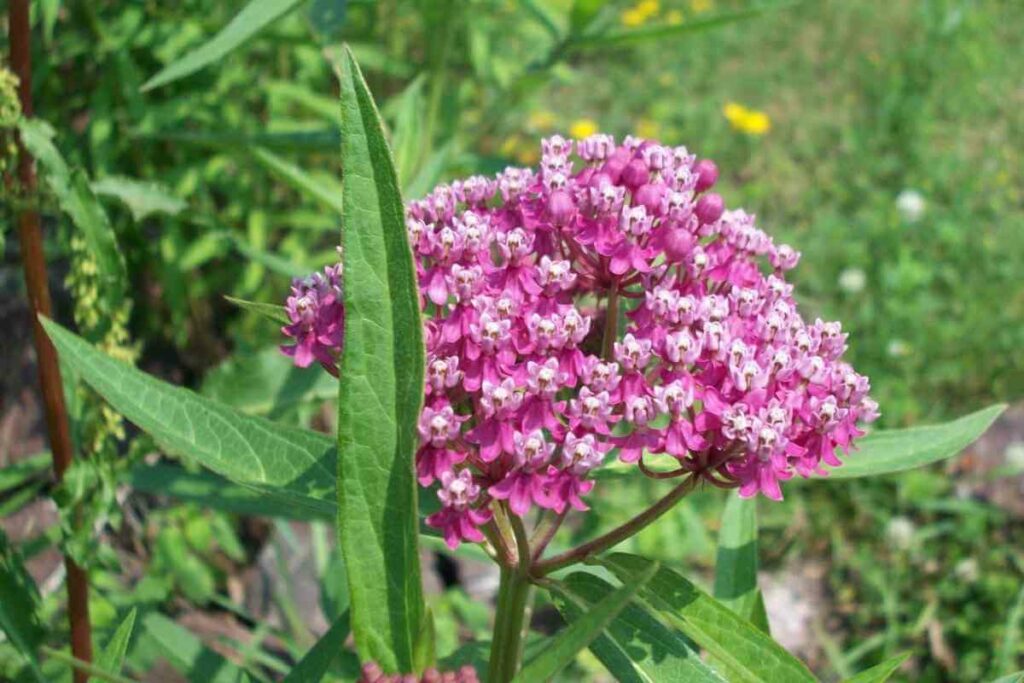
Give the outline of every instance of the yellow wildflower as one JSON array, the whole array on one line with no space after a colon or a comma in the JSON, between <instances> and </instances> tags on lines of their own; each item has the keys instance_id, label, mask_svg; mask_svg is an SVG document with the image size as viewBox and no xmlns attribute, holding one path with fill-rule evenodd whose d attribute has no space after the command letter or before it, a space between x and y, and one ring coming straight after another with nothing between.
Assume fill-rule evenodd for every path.
<instances>
[{"instance_id":1,"label":"yellow wildflower","mask_svg":"<svg viewBox=\"0 0 1024 683\"><path fill-rule=\"evenodd\" d=\"M723 107L723 114L733 128L738 131L751 135L762 135L770 131L771 121L767 114L761 111L750 109L737 103L729 102Z\"/></svg>"},{"instance_id":2,"label":"yellow wildflower","mask_svg":"<svg viewBox=\"0 0 1024 683\"><path fill-rule=\"evenodd\" d=\"M643 24L646 20L646 17L635 8L629 8L631 9L624 10L621 15L621 22L624 26L631 27L636 27Z\"/></svg>"},{"instance_id":3,"label":"yellow wildflower","mask_svg":"<svg viewBox=\"0 0 1024 683\"><path fill-rule=\"evenodd\" d=\"M583 139L598 132L599 128L596 122L587 118L583 118L574 121L571 125L569 129L570 136L577 139Z\"/></svg>"},{"instance_id":4,"label":"yellow wildflower","mask_svg":"<svg viewBox=\"0 0 1024 683\"><path fill-rule=\"evenodd\" d=\"M556 122L556 116L550 111L542 109L530 112L527 123L530 128L543 131L551 130L554 126Z\"/></svg>"},{"instance_id":5,"label":"yellow wildflower","mask_svg":"<svg viewBox=\"0 0 1024 683\"><path fill-rule=\"evenodd\" d=\"M666 22L670 25L679 25L683 23L684 19L683 13L678 10L671 10L666 14L665 18Z\"/></svg>"},{"instance_id":6,"label":"yellow wildflower","mask_svg":"<svg viewBox=\"0 0 1024 683\"><path fill-rule=\"evenodd\" d=\"M699 14L709 11L713 8L713 0L690 0L690 8L694 13Z\"/></svg>"},{"instance_id":7,"label":"yellow wildflower","mask_svg":"<svg viewBox=\"0 0 1024 683\"><path fill-rule=\"evenodd\" d=\"M659 0L641 0L636 6L637 10L643 13L648 18L658 13L660 6Z\"/></svg>"},{"instance_id":8,"label":"yellow wildflower","mask_svg":"<svg viewBox=\"0 0 1024 683\"><path fill-rule=\"evenodd\" d=\"M629 27L635 27L644 24L651 18L658 14L660 8L660 4L659 0L641 0L637 4L630 8L622 12L621 19L622 23Z\"/></svg>"},{"instance_id":9,"label":"yellow wildflower","mask_svg":"<svg viewBox=\"0 0 1024 683\"><path fill-rule=\"evenodd\" d=\"M742 130L747 133L753 135L762 135L768 132L771 126L771 121L767 114L761 111L750 111L744 120Z\"/></svg>"}]
</instances>

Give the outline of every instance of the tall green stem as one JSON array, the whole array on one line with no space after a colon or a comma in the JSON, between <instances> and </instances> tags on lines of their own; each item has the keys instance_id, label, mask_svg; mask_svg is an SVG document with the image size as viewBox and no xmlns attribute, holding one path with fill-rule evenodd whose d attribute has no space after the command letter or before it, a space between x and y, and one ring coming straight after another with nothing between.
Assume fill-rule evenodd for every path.
<instances>
[{"instance_id":1,"label":"tall green stem","mask_svg":"<svg viewBox=\"0 0 1024 683\"><path fill-rule=\"evenodd\" d=\"M526 609L530 594L531 587L528 577L515 568L502 567L496 614L492 640L488 679L492 683L509 683L517 672L521 658Z\"/></svg>"}]
</instances>

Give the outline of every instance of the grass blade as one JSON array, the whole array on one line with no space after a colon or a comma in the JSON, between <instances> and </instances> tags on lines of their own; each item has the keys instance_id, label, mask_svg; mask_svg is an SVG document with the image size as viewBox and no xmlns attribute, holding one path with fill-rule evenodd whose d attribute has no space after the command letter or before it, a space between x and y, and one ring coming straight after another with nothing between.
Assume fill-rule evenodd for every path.
<instances>
[{"instance_id":1,"label":"grass blade","mask_svg":"<svg viewBox=\"0 0 1024 683\"><path fill-rule=\"evenodd\" d=\"M883 683L888 680L901 664L909 658L909 653L902 653L878 664L847 679L845 683Z\"/></svg>"},{"instance_id":2,"label":"grass blade","mask_svg":"<svg viewBox=\"0 0 1024 683\"><path fill-rule=\"evenodd\" d=\"M228 24L211 39L161 70L144 84L141 89L144 92L162 86L198 71L218 61L228 54L242 45L274 21L282 17L299 4L299 0L251 0Z\"/></svg>"}]
</instances>

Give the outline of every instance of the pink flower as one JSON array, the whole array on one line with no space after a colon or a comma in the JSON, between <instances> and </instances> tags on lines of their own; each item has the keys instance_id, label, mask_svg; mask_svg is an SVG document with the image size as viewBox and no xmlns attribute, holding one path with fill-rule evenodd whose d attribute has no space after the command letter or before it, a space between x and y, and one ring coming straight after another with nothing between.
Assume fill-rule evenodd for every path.
<instances>
[{"instance_id":1,"label":"pink flower","mask_svg":"<svg viewBox=\"0 0 1024 683\"><path fill-rule=\"evenodd\" d=\"M316 361L333 374L337 376L337 362L343 337L344 325L344 312L342 300L341 265L327 267L322 273L316 273L305 279L293 280L291 294L286 301L286 311L292 323L282 328L282 332L296 341L294 345L282 345L281 349L284 354L293 358L298 367L307 367Z\"/></svg>"},{"instance_id":2,"label":"pink flower","mask_svg":"<svg viewBox=\"0 0 1024 683\"><path fill-rule=\"evenodd\" d=\"M821 472L854 447L861 425L879 417L868 380L841 359L849 341L839 322L803 321L784 273L798 265L799 253L787 245L777 245L748 212L727 208L721 195L711 193L719 174L715 164L682 148L631 137L618 144L607 134L574 141L557 135L544 140L537 170L509 168L491 179L477 176L437 188L425 198L408 203L406 221L421 289L427 349L426 402L419 425L418 478L423 486L438 485L442 510L427 519L451 544L480 541L495 504L523 517L532 509L586 509L584 498L595 486L590 474L610 457L636 463L647 453L668 453L678 460L681 472L752 495L780 498L784 480ZM332 269L296 284L288 301L290 346L283 348L302 367L318 361L335 373L342 337L340 272Z\"/></svg>"}]
</instances>

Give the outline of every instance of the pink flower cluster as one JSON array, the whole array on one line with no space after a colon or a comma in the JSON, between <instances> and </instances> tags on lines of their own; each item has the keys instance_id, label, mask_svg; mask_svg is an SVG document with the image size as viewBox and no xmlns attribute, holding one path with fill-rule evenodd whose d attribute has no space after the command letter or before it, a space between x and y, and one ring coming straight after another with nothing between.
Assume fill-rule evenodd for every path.
<instances>
[{"instance_id":1,"label":"pink flower cluster","mask_svg":"<svg viewBox=\"0 0 1024 683\"><path fill-rule=\"evenodd\" d=\"M860 432L856 425L879 416L866 379L841 360L847 341L839 323L802 320L783 273L796 265L800 255L787 245L778 245L742 210L725 211L721 196L707 191L717 182L717 167L680 148L629 137L619 144L609 135L594 135L576 142L556 136L543 140L540 170L509 168L495 178L473 177L441 187L407 207L407 223L423 297L428 355L426 401L419 424L418 479L424 487L438 482L442 508L427 521L442 530L449 544L484 540L480 528L491 519L491 501L506 501L509 511L523 517L533 506L557 512L587 508L582 498L595 486L589 474L612 456L645 470L644 453L672 455L678 462L677 475L692 474L713 485L781 499L780 480L821 472L823 464L837 466L836 448L846 453Z\"/></svg>"},{"instance_id":2,"label":"pink flower cluster","mask_svg":"<svg viewBox=\"0 0 1024 683\"><path fill-rule=\"evenodd\" d=\"M344 323L342 291L341 264L326 267L323 273L316 273L304 279L295 279L292 284L291 293L286 302L285 310L291 322L281 330L285 335L294 339L295 343L291 345L282 345L281 349L284 354L293 358L296 366L307 367L316 361L337 377L337 361L343 341Z\"/></svg>"}]
</instances>

